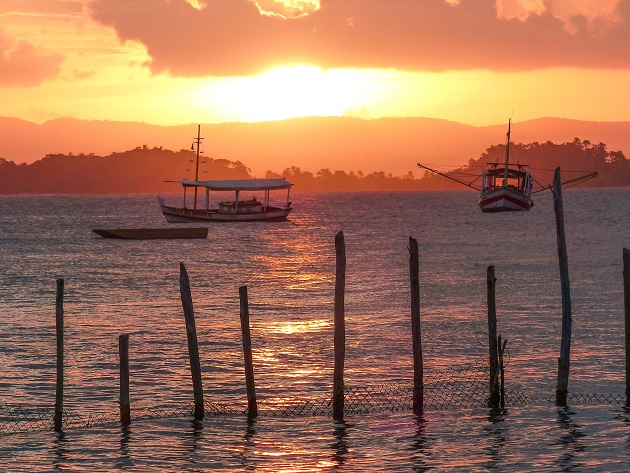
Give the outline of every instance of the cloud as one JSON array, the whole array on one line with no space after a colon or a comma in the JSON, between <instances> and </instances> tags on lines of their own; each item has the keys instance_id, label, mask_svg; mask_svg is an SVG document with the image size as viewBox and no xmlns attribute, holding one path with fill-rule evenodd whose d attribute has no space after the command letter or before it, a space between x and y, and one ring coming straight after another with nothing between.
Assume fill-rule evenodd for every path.
<instances>
[{"instance_id":1,"label":"cloud","mask_svg":"<svg viewBox=\"0 0 630 473\"><path fill-rule=\"evenodd\" d=\"M321 0L317 9L313 1L198 0L204 7L198 10L185 0L95 0L90 4L93 20L114 27L121 41L134 40L145 45L151 58L149 66L154 73L168 72L177 76L241 75L257 73L279 65L310 64L321 67L390 68L411 71L433 71L483 69L502 71L532 70L553 67L604 68L630 68L630 0L608 1L608 14L575 14L564 8L565 19L555 14L567 0L519 1L520 10L512 8L515 0L458 0ZM264 10L263 4L291 5L292 17ZM295 11L305 7L307 15L297 15ZM497 10L502 4L503 15Z\"/></svg>"},{"instance_id":2,"label":"cloud","mask_svg":"<svg viewBox=\"0 0 630 473\"><path fill-rule=\"evenodd\" d=\"M36 86L48 79L57 76L60 70L60 65L64 59L64 55L39 48L24 40L17 41L9 36L0 27L0 87L27 87Z\"/></svg>"}]
</instances>

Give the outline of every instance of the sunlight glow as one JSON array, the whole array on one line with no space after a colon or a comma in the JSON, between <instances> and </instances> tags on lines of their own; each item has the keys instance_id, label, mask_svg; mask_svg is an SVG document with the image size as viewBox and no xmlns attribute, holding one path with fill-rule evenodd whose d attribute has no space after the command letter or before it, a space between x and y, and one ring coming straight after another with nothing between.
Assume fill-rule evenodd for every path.
<instances>
[{"instance_id":1,"label":"sunlight glow","mask_svg":"<svg viewBox=\"0 0 630 473\"><path fill-rule=\"evenodd\" d=\"M310 66L293 66L273 69L259 76L230 79L197 89L196 93L201 103L209 107L220 109L239 117L244 121L280 120L297 116L319 116L344 115L347 110L358 110L370 104L365 102L374 92L374 85L368 80L363 80L361 72L342 69L332 69L326 70Z\"/></svg>"}]
</instances>

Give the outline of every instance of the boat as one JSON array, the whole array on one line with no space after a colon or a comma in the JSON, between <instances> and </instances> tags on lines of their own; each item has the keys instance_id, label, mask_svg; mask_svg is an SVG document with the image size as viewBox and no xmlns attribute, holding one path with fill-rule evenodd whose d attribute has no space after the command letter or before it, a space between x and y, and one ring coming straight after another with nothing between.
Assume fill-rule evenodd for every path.
<instances>
[{"instance_id":1,"label":"boat","mask_svg":"<svg viewBox=\"0 0 630 473\"><path fill-rule=\"evenodd\" d=\"M200 238L207 239L208 227L175 227L173 228L128 228L106 229L93 229L93 232L104 238L119 239L144 240L155 239L187 239Z\"/></svg>"},{"instance_id":2,"label":"boat","mask_svg":"<svg viewBox=\"0 0 630 473\"><path fill-rule=\"evenodd\" d=\"M490 213L512 211L528 211L535 205L531 195L551 189L551 186L543 186L537 183L541 187L533 191L535 179L527 169L527 165L509 163L510 151L511 118L508 123L505 163L486 163L491 167L482 170L481 176L477 176L470 182L454 177L454 173L444 173L418 163L417 166L445 178L479 191L478 206L483 213ZM598 172L593 172L562 182L562 185L569 184L577 184L596 177ZM481 177L481 186L474 185Z\"/></svg>"},{"instance_id":3,"label":"boat","mask_svg":"<svg viewBox=\"0 0 630 473\"><path fill-rule=\"evenodd\" d=\"M167 223L211 222L277 222L286 221L291 211L290 191L292 184L283 178L254 179L198 180L200 145L202 139L199 125L198 133L192 145L196 144L196 156L195 179L169 180L164 182L180 184L183 189L183 202L179 205L168 205L163 196L158 196L158 202ZM233 198L225 200L219 199L215 204L211 203L210 192L233 192ZM286 199L278 204L271 204L271 191L286 191ZM248 198L243 198L243 194L253 192L262 193L261 199L255 195ZM198 190L206 194L201 206L198 200ZM194 190L191 203L188 196L189 190Z\"/></svg>"},{"instance_id":4,"label":"boat","mask_svg":"<svg viewBox=\"0 0 630 473\"><path fill-rule=\"evenodd\" d=\"M510 165L509 160L511 119L508 124L508 129L506 143L505 163L503 167L494 162L488 170L482 169L482 175L481 192L478 202L479 207L483 213L510 211L529 211L534 205L532 197L533 178L523 164Z\"/></svg>"}]
</instances>

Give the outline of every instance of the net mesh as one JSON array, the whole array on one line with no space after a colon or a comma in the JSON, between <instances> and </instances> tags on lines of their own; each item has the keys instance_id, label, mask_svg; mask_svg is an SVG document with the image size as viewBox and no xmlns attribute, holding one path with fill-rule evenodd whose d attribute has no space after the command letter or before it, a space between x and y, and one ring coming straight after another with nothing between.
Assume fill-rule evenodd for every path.
<instances>
[{"instance_id":1,"label":"net mesh","mask_svg":"<svg viewBox=\"0 0 630 473\"><path fill-rule=\"evenodd\" d=\"M424 409L488 408L489 392L489 371L487 362L481 361L457 367L452 367L424 373ZM349 415L359 415L413 410L413 381L402 381L368 386L344 386L344 414ZM29 407L18 405L0 404L0 435L38 431L52 431L54 427L54 407ZM332 416L332 395L324 395L319 397L306 398L262 399L257 402L259 416L289 417L294 416ZM62 420L63 430L91 427L118 423L120 418L118 406L110 412L90 413L64 410ZM132 408L132 421L142 420L194 416L193 402L146 407L138 410ZM624 394L569 393L566 402L571 405L624 404L626 399ZM536 396L505 388L505 407L550 403L555 403L555 395ZM204 415L247 415L247 405L244 400L233 403L204 402Z\"/></svg>"}]
</instances>

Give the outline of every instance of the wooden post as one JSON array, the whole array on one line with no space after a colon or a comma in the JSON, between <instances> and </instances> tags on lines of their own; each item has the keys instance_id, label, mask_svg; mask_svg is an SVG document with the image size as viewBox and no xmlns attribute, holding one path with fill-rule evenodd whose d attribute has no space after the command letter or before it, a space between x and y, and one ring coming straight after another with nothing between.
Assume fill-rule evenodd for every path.
<instances>
[{"instance_id":1,"label":"wooden post","mask_svg":"<svg viewBox=\"0 0 630 473\"><path fill-rule=\"evenodd\" d=\"M626 406L630 406L630 250L624 247L623 252L623 268L624 290L624 302L625 324L625 350L626 372Z\"/></svg>"},{"instance_id":2,"label":"wooden post","mask_svg":"<svg viewBox=\"0 0 630 473\"><path fill-rule=\"evenodd\" d=\"M246 381L246 385L248 404L248 416L252 417L256 417L258 413L257 403L255 389L254 374L252 353L248 303L247 285L239 287L240 305L240 316L242 335Z\"/></svg>"},{"instance_id":3,"label":"wooden post","mask_svg":"<svg viewBox=\"0 0 630 473\"><path fill-rule=\"evenodd\" d=\"M489 376L489 398L488 403L489 407L499 407L498 360L497 335L496 302L495 303L496 288L496 282L494 266L490 265L487 269L487 296L488 318L489 344L489 367L490 371Z\"/></svg>"},{"instance_id":4,"label":"wooden post","mask_svg":"<svg viewBox=\"0 0 630 473\"><path fill-rule=\"evenodd\" d=\"M180 291L183 310L185 318L188 346L193 386L194 400L194 415L195 419L202 419L204 416L204 405L200 363L193 305L188 274L182 261L180 264Z\"/></svg>"},{"instance_id":5,"label":"wooden post","mask_svg":"<svg viewBox=\"0 0 630 473\"><path fill-rule=\"evenodd\" d=\"M560 168L556 168L553 184L553 196L556 221L558 253L561 284L562 310L562 330L560 356L558 359L558 376L556 392L556 404L559 406L566 406L567 401L570 361L571 330L572 318L569 275L568 268L568 261L565 236L563 208L560 173Z\"/></svg>"},{"instance_id":6,"label":"wooden post","mask_svg":"<svg viewBox=\"0 0 630 473\"><path fill-rule=\"evenodd\" d=\"M411 308L411 320L413 349L414 371L413 400L413 413L419 416L423 413L423 358L421 336L420 303L419 272L419 254L417 240L411 237L409 239L410 267Z\"/></svg>"},{"instance_id":7,"label":"wooden post","mask_svg":"<svg viewBox=\"0 0 630 473\"><path fill-rule=\"evenodd\" d=\"M344 373L345 351L345 328L344 307L346 260L345 245L343 232L340 231L335 238L336 262L335 299L334 304L334 351L335 355L334 366L333 393L333 418L336 420L343 420L344 412Z\"/></svg>"},{"instance_id":8,"label":"wooden post","mask_svg":"<svg viewBox=\"0 0 630 473\"><path fill-rule=\"evenodd\" d=\"M64 279L57 279L56 282L56 371L56 394L54 418L54 428L55 432L63 432L63 408L64 386L64 295Z\"/></svg>"},{"instance_id":9,"label":"wooden post","mask_svg":"<svg viewBox=\"0 0 630 473\"><path fill-rule=\"evenodd\" d=\"M120 378L120 414L121 424L124 426L128 426L131 420L130 413L129 384L129 334L121 334L119 337L119 356Z\"/></svg>"}]
</instances>

